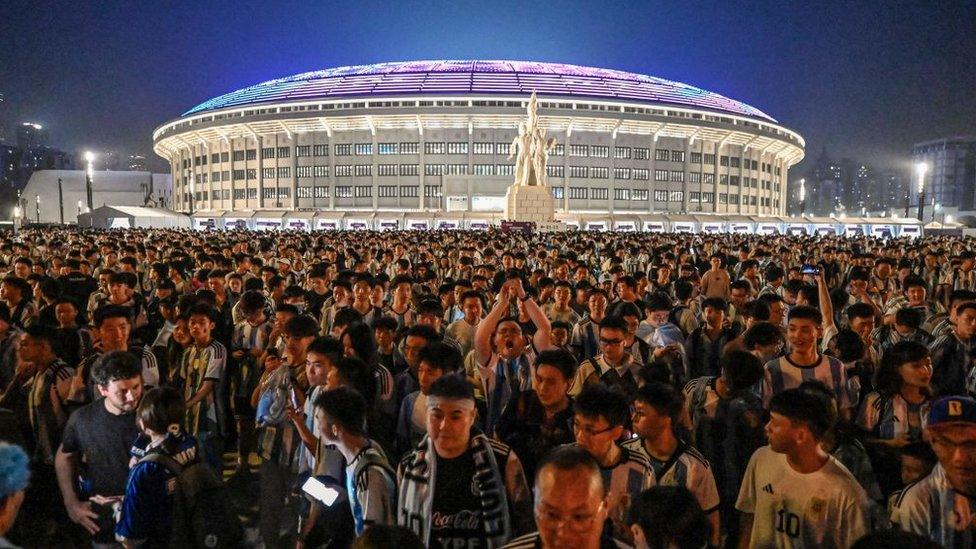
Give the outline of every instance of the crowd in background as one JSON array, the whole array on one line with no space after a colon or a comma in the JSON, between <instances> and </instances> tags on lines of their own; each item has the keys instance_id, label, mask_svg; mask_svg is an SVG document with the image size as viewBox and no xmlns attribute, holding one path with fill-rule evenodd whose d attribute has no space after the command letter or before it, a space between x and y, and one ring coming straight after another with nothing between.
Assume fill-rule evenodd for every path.
<instances>
[{"instance_id":1,"label":"crowd in background","mask_svg":"<svg viewBox=\"0 0 976 549\"><path fill-rule=\"evenodd\" d=\"M0 532L16 545L118 547L576 547L785 547L976 546L976 350L976 255L973 241L954 236L913 239L579 232L528 234L488 231L292 232L32 229L0 236Z\"/></svg>"}]
</instances>

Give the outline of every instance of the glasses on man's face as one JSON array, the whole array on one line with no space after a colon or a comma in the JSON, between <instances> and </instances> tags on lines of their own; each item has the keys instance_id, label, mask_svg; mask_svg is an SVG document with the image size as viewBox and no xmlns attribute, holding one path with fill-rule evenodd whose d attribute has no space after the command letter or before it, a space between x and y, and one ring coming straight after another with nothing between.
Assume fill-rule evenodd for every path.
<instances>
[{"instance_id":1,"label":"glasses on man's face","mask_svg":"<svg viewBox=\"0 0 976 549\"><path fill-rule=\"evenodd\" d=\"M606 346L616 346L620 345L624 343L624 339L616 339L600 338L599 341L601 345Z\"/></svg>"},{"instance_id":2,"label":"glasses on man's face","mask_svg":"<svg viewBox=\"0 0 976 549\"><path fill-rule=\"evenodd\" d=\"M552 509L544 508L536 510L536 514L537 522L542 523L557 528L563 524L572 531L579 532L588 531L605 504L602 500L600 505L594 513L574 513L564 517L559 512Z\"/></svg>"},{"instance_id":3,"label":"glasses on man's face","mask_svg":"<svg viewBox=\"0 0 976 549\"><path fill-rule=\"evenodd\" d=\"M612 426L602 429L595 429L576 420L574 420L572 425L574 432L578 435L584 434L591 438L608 432L615 428Z\"/></svg>"}]
</instances>

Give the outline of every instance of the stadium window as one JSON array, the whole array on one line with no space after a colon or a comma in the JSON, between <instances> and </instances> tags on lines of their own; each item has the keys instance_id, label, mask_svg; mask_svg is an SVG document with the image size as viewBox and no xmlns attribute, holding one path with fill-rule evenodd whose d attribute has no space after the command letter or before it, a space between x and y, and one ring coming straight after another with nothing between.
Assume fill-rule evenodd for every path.
<instances>
[{"instance_id":1,"label":"stadium window","mask_svg":"<svg viewBox=\"0 0 976 549\"><path fill-rule=\"evenodd\" d=\"M249 180L255 180L257 177L256 173L257 169L247 169L246 172L246 179Z\"/></svg>"},{"instance_id":2,"label":"stadium window","mask_svg":"<svg viewBox=\"0 0 976 549\"><path fill-rule=\"evenodd\" d=\"M266 179L272 179L276 177L275 172L276 174L276 172L275 168L263 168L262 171L262 177Z\"/></svg>"},{"instance_id":3,"label":"stadium window","mask_svg":"<svg viewBox=\"0 0 976 549\"><path fill-rule=\"evenodd\" d=\"M280 158L288 158L291 156L290 152L290 147L278 147L277 150L277 157Z\"/></svg>"},{"instance_id":4,"label":"stadium window","mask_svg":"<svg viewBox=\"0 0 976 549\"><path fill-rule=\"evenodd\" d=\"M685 179L684 175L685 175L683 171L670 171L670 181L675 182L684 182Z\"/></svg>"},{"instance_id":5,"label":"stadium window","mask_svg":"<svg viewBox=\"0 0 976 549\"><path fill-rule=\"evenodd\" d=\"M394 176L398 175L398 165L394 164L378 164L378 176Z\"/></svg>"},{"instance_id":6,"label":"stadium window","mask_svg":"<svg viewBox=\"0 0 976 549\"><path fill-rule=\"evenodd\" d=\"M247 191L247 199L250 200L254 200L258 198L258 189L256 188L248 188Z\"/></svg>"},{"instance_id":7,"label":"stadium window","mask_svg":"<svg viewBox=\"0 0 976 549\"><path fill-rule=\"evenodd\" d=\"M335 196L338 198L352 198L352 186L337 186L335 189Z\"/></svg>"},{"instance_id":8,"label":"stadium window","mask_svg":"<svg viewBox=\"0 0 976 549\"><path fill-rule=\"evenodd\" d=\"M720 205L721 204L728 204L728 194L724 193L720 193L718 197Z\"/></svg>"},{"instance_id":9,"label":"stadium window","mask_svg":"<svg viewBox=\"0 0 976 549\"><path fill-rule=\"evenodd\" d=\"M378 143L378 151L379 155L394 155L398 153L397 143Z\"/></svg>"},{"instance_id":10,"label":"stadium window","mask_svg":"<svg viewBox=\"0 0 976 549\"><path fill-rule=\"evenodd\" d=\"M729 194L728 199L728 203L734 205L738 205L739 203L739 196L735 194ZM745 202L747 203L747 198Z\"/></svg>"},{"instance_id":11,"label":"stadium window","mask_svg":"<svg viewBox=\"0 0 976 549\"><path fill-rule=\"evenodd\" d=\"M560 143L561 144L556 144L551 153L550 156L560 156L560 157L565 155L565 145Z\"/></svg>"},{"instance_id":12,"label":"stadium window","mask_svg":"<svg viewBox=\"0 0 976 549\"><path fill-rule=\"evenodd\" d=\"M626 201L630 200L630 189L615 189L614 194L614 200L621 201Z\"/></svg>"},{"instance_id":13,"label":"stadium window","mask_svg":"<svg viewBox=\"0 0 976 549\"><path fill-rule=\"evenodd\" d=\"M213 153L211 156L211 163L218 163L220 160L220 153Z\"/></svg>"},{"instance_id":14,"label":"stadium window","mask_svg":"<svg viewBox=\"0 0 976 549\"><path fill-rule=\"evenodd\" d=\"M354 170L355 176L360 177L367 176L371 176L372 172L372 166L367 164L368 165L356 165Z\"/></svg>"},{"instance_id":15,"label":"stadium window","mask_svg":"<svg viewBox=\"0 0 976 549\"><path fill-rule=\"evenodd\" d=\"M306 186L299 186L297 189L297 198L313 198L313 192L312 187Z\"/></svg>"},{"instance_id":16,"label":"stadium window","mask_svg":"<svg viewBox=\"0 0 976 549\"><path fill-rule=\"evenodd\" d=\"M589 145L574 144L576 145L570 145L570 157L589 157Z\"/></svg>"},{"instance_id":17,"label":"stadium window","mask_svg":"<svg viewBox=\"0 0 976 549\"><path fill-rule=\"evenodd\" d=\"M552 192L554 200L555 199L560 200L564 198L564 187L552 187Z\"/></svg>"},{"instance_id":18,"label":"stadium window","mask_svg":"<svg viewBox=\"0 0 976 549\"><path fill-rule=\"evenodd\" d=\"M468 154L468 142L451 142L447 144L447 154Z\"/></svg>"},{"instance_id":19,"label":"stadium window","mask_svg":"<svg viewBox=\"0 0 976 549\"><path fill-rule=\"evenodd\" d=\"M645 160L649 159L649 148L641 148L637 147L639 148L634 148L634 159L639 160Z\"/></svg>"},{"instance_id":20,"label":"stadium window","mask_svg":"<svg viewBox=\"0 0 976 549\"><path fill-rule=\"evenodd\" d=\"M245 151L243 150L235 150L237 151L233 151L233 161L237 162L238 161L244 161L245 159Z\"/></svg>"},{"instance_id":21,"label":"stadium window","mask_svg":"<svg viewBox=\"0 0 976 549\"><path fill-rule=\"evenodd\" d=\"M654 200L657 202L666 202L668 197L668 191L664 190L654 190Z\"/></svg>"},{"instance_id":22,"label":"stadium window","mask_svg":"<svg viewBox=\"0 0 976 549\"><path fill-rule=\"evenodd\" d=\"M590 172L590 177L593 179L607 179L609 176L609 167L591 167Z\"/></svg>"},{"instance_id":23,"label":"stadium window","mask_svg":"<svg viewBox=\"0 0 976 549\"><path fill-rule=\"evenodd\" d=\"M263 148L262 151L262 159L270 159L275 157L275 150L276 149L268 147L270 148Z\"/></svg>"},{"instance_id":24,"label":"stadium window","mask_svg":"<svg viewBox=\"0 0 976 549\"><path fill-rule=\"evenodd\" d=\"M729 157L724 155L723 155L721 156L720 157L720 166L727 167L729 166Z\"/></svg>"},{"instance_id":25,"label":"stadium window","mask_svg":"<svg viewBox=\"0 0 976 549\"><path fill-rule=\"evenodd\" d=\"M276 197L276 188L272 187L264 187L262 194L263 198L268 199L272 199Z\"/></svg>"},{"instance_id":26,"label":"stadium window","mask_svg":"<svg viewBox=\"0 0 976 549\"><path fill-rule=\"evenodd\" d=\"M704 154L704 164L713 165L715 164L715 154Z\"/></svg>"},{"instance_id":27,"label":"stadium window","mask_svg":"<svg viewBox=\"0 0 976 549\"><path fill-rule=\"evenodd\" d=\"M701 164L702 162L702 153L694 152L692 152L690 156L690 162L694 164Z\"/></svg>"},{"instance_id":28,"label":"stadium window","mask_svg":"<svg viewBox=\"0 0 976 549\"><path fill-rule=\"evenodd\" d=\"M415 142L401 142L399 145L399 154L405 155L408 154L419 154L419 143Z\"/></svg>"},{"instance_id":29,"label":"stadium window","mask_svg":"<svg viewBox=\"0 0 976 549\"><path fill-rule=\"evenodd\" d=\"M614 157L617 159L631 159L632 150L630 147L626 147L616 146L614 150Z\"/></svg>"},{"instance_id":30,"label":"stadium window","mask_svg":"<svg viewBox=\"0 0 976 549\"><path fill-rule=\"evenodd\" d=\"M655 181L660 182L664 182L668 181L668 170L656 169L654 173L655 173Z\"/></svg>"},{"instance_id":31,"label":"stadium window","mask_svg":"<svg viewBox=\"0 0 976 549\"><path fill-rule=\"evenodd\" d=\"M592 188L590 193L590 197L595 200L604 200L608 199L609 193L607 188Z\"/></svg>"},{"instance_id":32,"label":"stadium window","mask_svg":"<svg viewBox=\"0 0 976 549\"><path fill-rule=\"evenodd\" d=\"M233 189L233 199L236 200L241 200L245 199L245 189L243 188L237 188Z\"/></svg>"},{"instance_id":33,"label":"stadium window","mask_svg":"<svg viewBox=\"0 0 976 549\"><path fill-rule=\"evenodd\" d=\"M689 182L692 183L700 183L701 181L701 173L699 172L690 172L689 175Z\"/></svg>"},{"instance_id":34,"label":"stadium window","mask_svg":"<svg viewBox=\"0 0 976 549\"><path fill-rule=\"evenodd\" d=\"M757 197L755 196L751 196L752 197L749 197L751 206L756 206L757 204Z\"/></svg>"},{"instance_id":35,"label":"stadium window","mask_svg":"<svg viewBox=\"0 0 976 549\"><path fill-rule=\"evenodd\" d=\"M477 142L473 144L473 154L478 155L489 155L494 154L494 143L490 142Z\"/></svg>"},{"instance_id":36,"label":"stadium window","mask_svg":"<svg viewBox=\"0 0 976 549\"><path fill-rule=\"evenodd\" d=\"M236 180L244 180L245 178L245 170L243 169L236 169L238 170L233 170L233 179Z\"/></svg>"},{"instance_id":37,"label":"stadium window","mask_svg":"<svg viewBox=\"0 0 976 549\"><path fill-rule=\"evenodd\" d=\"M307 157L311 156L311 146L309 145L296 146L296 157Z\"/></svg>"},{"instance_id":38,"label":"stadium window","mask_svg":"<svg viewBox=\"0 0 976 549\"><path fill-rule=\"evenodd\" d=\"M360 156L367 156L372 155L372 143L356 143L354 149L355 155Z\"/></svg>"},{"instance_id":39,"label":"stadium window","mask_svg":"<svg viewBox=\"0 0 976 549\"><path fill-rule=\"evenodd\" d=\"M424 194L426 198L438 198L442 196L442 190L441 186L437 185L427 185L424 189Z\"/></svg>"},{"instance_id":40,"label":"stadium window","mask_svg":"<svg viewBox=\"0 0 976 549\"><path fill-rule=\"evenodd\" d=\"M328 173L329 167L324 165L316 165L313 169L313 177L328 177Z\"/></svg>"},{"instance_id":41,"label":"stadium window","mask_svg":"<svg viewBox=\"0 0 976 549\"><path fill-rule=\"evenodd\" d=\"M624 180L630 179L631 175L631 168L614 168L614 178Z\"/></svg>"},{"instance_id":42,"label":"stadium window","mask_svg":"<svg viewBox=\"0 0 976 549\"><path fill-rule=\"evenodd\" d=\"M669 192L669 202L683 202L684 198L684 191L678 190L674 190Z\"/></svg>"},{"instance_id":43,"label":"stadium window","mask_svg":"<svg viewBox=\"0 0 976 549\"><path fill-rule=\"evenodd\" d=\"M404 198L414 198L418 197L418 186L414 185L407 186L400 186L400 196Z\"/></svg>"},{"instance_id":44,"label":"stadium window","mask_svg":"<svg viewBox=\"0 0 976 549\"><path fill-rule=\"evenodd\" d=\"M632 174L633 172L633 179L636 180L646 181L649 180L649 170L645 168L634 168Z\"/></svg>"},{"instance_id":45,"label":"stadium window","mask_svg":"<svg viewBox=\"0 0 976 549\"><path fill-rule=\"evenodd\" d=\"M739 168L740 166L740 159L737 157L733 157L729 158L729 167L735 168Z\"/></svg>"},{"instance_id":46,"label":"stadium window","mask_svg":"<svg viewBox=\"0 0 976 549\"><path fill-rule=\"evenodd\" d=\"M671 150L671 162L684 162L685 156L685 152L678 150Z\"/></svg>"},{"instance_id":47,"label":"stadium window","mask_svg":"<svg viewBox=\"0 0 976 549\"><path fill-rule=\"evenodd\" d=\"M315 186L314 189L314 198L328 198L328 187L324 186Z\"/></svg>"},{"instance_id":48,"label":"stadium window","mask_svg":"<svg viewBox=\"0 0 976 549\"><path fill-rule=\"evenodd\" d=\"M367 198L372 197L372 186L355 186L355 198Z\"/></svg>"},{"instance_id":49,"label":"stadium window","mask_svg":"<svg viewBox=\"0 0 976 549\"><path fill-rule=\"evenodd\" d=\"M254 160L256 160L257 156L257 150L255 149L249 149L245 151L245 159L249 161Z\"/></svg>"},{"instance_id":50,"label":"stadium window","mask_svg":"<svg viewBox=\"0 0 976 549\"><path fill-rule=\"evenodd\" d=\"M400 176L417 176L419 173L419 164L400 164L399 170Z\"/></svg>"},{"instance_id":51,"label":"stadium window","mask_svg":"<svg viewBox=\"0 0 976 549\"><path fill-rule=\"evenodd\" d=\"M384 185L378 187L378 197L383 198L393 198L397 197L397 186L388 186Z\"/></svg>"},{"instance_id":52,"label":"stadium window","mask_svg":"<svg viewBox=\"0 0 976 549\"><path fill-rule=\"evenodd\" d=\"M445 167L445 175L467 175L467 164L446 164Z\"/></svg>"},{"instance_id":53,"label":"stadium window","mask_svg":"<svg viewBox=\"0 0 976 549\"><path fill-rule=\"evenodd\" d=\"M446 144L442 142L426 142L425 145L425 154L444 154L446 149Z\"/></svg>"},{"instance_id":54,"label":"stadium window","mask_svg":"<svg viewBox=\"0 0 976 549\"><path fill-rule=\"evenodd\" d=\"M666 149L655 149L655 161L669 161L670 157L670 151Z\"/></svg>"},{"instance_id":55,"label":"stadium window","mask_svg":"<svg viewBox=\"0 0 976 549\"><path fill-rule=\"evenodd\" d=\"M335 177L351 177L352 175L353 169L352 165L335 165Z\"/></svg>"},{"instance_id":56,"label":"stadium window","mask_svg":"<svg viewBox=\"0 0 976 549\"><path fill-rule=\"evenodd\" d=\"M739 176L733 175L732 175L728 177L728 183L730 186L734 186L738 187L740 184L740 180Z\"/></svg>"},{"instance_id":57,"label":"stadium window","mask_svg":"<svg viewBox=\"0 0 976 549\"><path fill-rule=\"evenodd\" d=\"M710 203L714 201L714 193L712 192L703 192L702 195L702 202Z\"/></svg>"},{"instance_id":58,"label":"stadium window","mask_svg":"<svg viewBox=\"0 0 976 549\"><path fill-rule=\"evenodd\" d=\"M547 165L546 169L548 177L554 177L563 178L565 173L565 167L561 165Z\"/></svg>"},{"instance_id":59,"label":"stadium window","mask_svg":"<svg viewBox=\"0 0 976 549\"><path fill-rule=\"evenodd\" d=\"M442 176L444 173L444 165L440 164L425 164L425 169L424 171L426 176Z\"/></svg>"},{"instance_id":60,"label":"stadium window","mask_svg":"<svg viewBox=\"0 0 976 549\"><path fill-rule=\"evenodd\" d=\"M570 178L588 178L588 166L570 166Z\"/></svg>"},{"instance_id":61,"label":"stadium window","mask_svg":"<svg viewBox=\"0 0 976 549\"><path fill-rule=\"evenodd\" d=\"M649 191L646 189L632 189L632 200L639 201L647 201L649 196Z\"/></svg>"},{"instance_id":62,"label":"stadium window","mask_svg":"<svg viewBox=\"0 0 976 549\"><path fill-rule=\"evenodd\" d=\"M588 188L584 187L570 187L569 192L569 199L587 199L588 195Z\"/></svg>"},{"instance_id":63,"label":"stadium window","mask_svg":"<svg viewBox=\"0 0 976 549\"><path fill-rule=\"evenodd\" d=\"M296 169L296 177L301 178L305 178L312 177L312 166L298 166Z\"/></svg>"},{"instance_id":64,"label":"stadium window","mask_svg":"<svg viewBox=\"0 0 976 549\"><path fill-rule=\"evenodd\" d=\"M291 175L291 171L290 167L281 167L277 168L277 177L280 178L289 178Z\"/></svg>"},{"instance_id":65,"label":"stadium window","mask_svg":"<svg viewBox=\"0 0 976 549\"><path fill-rule=\"evenodd\" d=\"M490 164L473 164L473 175L494 175L494 165Z\"/></svg>"},{"instance_id":66,"label":"stadium window","mask_svg":"<svg viewBox=\"0 0 976 549\"><path fill-rule=\"evenodd\" d=\"M220 172L212 172L212 174L210 174L210 180L213 182L219 182L220 180ZM207 182L207 174L205 173L201 175L201 180L202 184Z\"/></svg>"},{"instance_id":67,"label":"stadium window","mask_svg":"<svg viewBox=\"0 0 976 549\"><path fill-rule=\"evenodd\" d=\"M515 166L511 164L498 164L500 165L495 165L495 169L496 175L514 175Z\"/></svg>"},{"instance_id":68,"label":"stadium window","mask_svg":"<svg viewBox=\"0 0 976 549\"><path fill-rule=\"evenodd\" d=\"M689 202L693 203L697 203L701 201L701 194L702 193L693 191L689 193Z\"/></svg>"},{"instance_id":69,"label":"stadium window","mask_svg":"<svg viewBox=\"0 0 976 549\"><path fill-rule=\"evenodd\" d=\"M590 156L598 158L609 158L609 146L599 145L592 145L590 149Z\"/></svg>"},{"instance_id":70,"label":"stadium window","mask_svg":"<svg viewBox=\"0 0 976 549\"><path fill-rule=\"evenodd\" d=\"M714 174L712 173L704 173L702 183L707 184L714 184L715 180Z\"/></svg>"},{"instance_id":71,"label":"stadium window","mask_svg":"<svg viewBox=\"0 0 976 549\"><path fill-rule=\"evenodd\" d=\"M335 156L350 156L352 153L352 146L349 144L337 144L334 146Z\"/></svg>"},{"instance_id":72,"label":"stadium window","mask_svg":"<svg viewBox=\"0 0 976 549\"><path fill-rule=\"evenodd\" d=\"M496 154L503 155L508 155L511 147L511 143L507 143L495 142L495 148Z\"/></svg>"},{"instance_id":73,"label":"stadium window","mask_svg":"<svg viewBox=\"0 0 976 549\"><path fill-rule=\"evenodd\" d=\"M328 156L328 145L325 144L313 145L313 156L318 157L323 157Z\"/></svg>"}]
</instances>

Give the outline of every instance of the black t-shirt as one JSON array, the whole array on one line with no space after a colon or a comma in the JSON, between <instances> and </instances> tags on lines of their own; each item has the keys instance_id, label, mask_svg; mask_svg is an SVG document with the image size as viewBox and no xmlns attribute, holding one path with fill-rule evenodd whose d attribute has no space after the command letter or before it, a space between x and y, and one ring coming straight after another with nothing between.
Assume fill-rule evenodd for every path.
<instances>
[{"instance_id":1,"label":"black t-shirt","mask_svg":"<svg viewBox=\"0 0 976 549\"><path fill-rule=\"evenodd\" d=\"M84 457L86 468L85 476L90 484L90 493L81 496L96 494L104 496L124 495L128 473L129 450L139 431L137 427L134 412L118 415L111 414L105 407L102 398L79 409L70 416L63 435L62 448L65 453L77 454Z\"/></svg>"},{"instance_id":2,"label":"black t-shirt","mask_svg":"<svg viewBox=\"0 0 976 549\"><path fill-rule=\"evenodd\" d=\"M488 546L482 521L482 512L480 500L474 488L475 465L471 448L459 457L451 459L437 458L433 505L432 510L431 546L445 549L464 548L475 549Z\"/></svg>"}]
</instances>

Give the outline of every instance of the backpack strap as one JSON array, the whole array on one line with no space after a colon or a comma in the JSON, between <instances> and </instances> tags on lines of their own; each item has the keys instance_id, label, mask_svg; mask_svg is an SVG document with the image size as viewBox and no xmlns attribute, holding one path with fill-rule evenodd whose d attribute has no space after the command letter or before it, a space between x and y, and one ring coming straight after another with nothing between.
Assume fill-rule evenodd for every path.
<instances>
[{"instance_id":1,"label":"backpack strap","mask_svg":"<svg viewBox=\"0 0 976 549\"><path fill-rule=\"evenodd\" d=\"M183 466L170 456L156 452L147 454L136 463L149 462L157 463L163 466L177 476L181 474L183 470Z\"/></svg>"}]
</instances>

